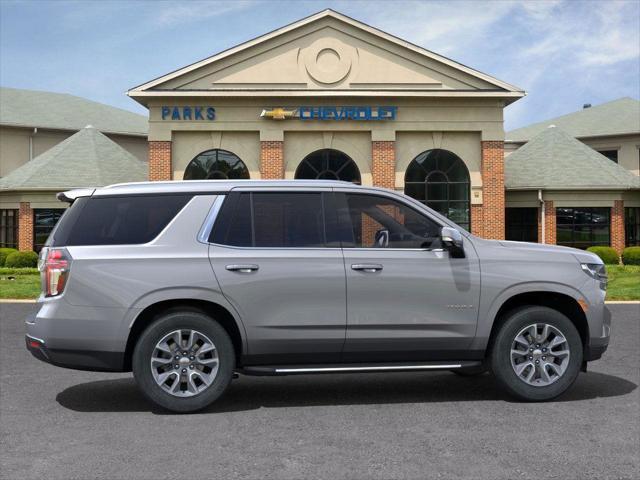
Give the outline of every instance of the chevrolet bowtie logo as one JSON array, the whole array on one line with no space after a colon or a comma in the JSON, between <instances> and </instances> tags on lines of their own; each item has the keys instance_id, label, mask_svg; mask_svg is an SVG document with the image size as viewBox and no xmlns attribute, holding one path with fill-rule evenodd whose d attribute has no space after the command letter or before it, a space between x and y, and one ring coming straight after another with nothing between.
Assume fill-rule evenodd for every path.
<instances>
[{"instance_id":1,"label":"chevrolet bowtie logo","mask_svg":"<svg viewBox=\"0 0 640 480\"><path fill-rule=\"evenodd\" d=\"M263 109L260 116L262 117L271 118L275 120L283 120L287 118L292 118L297 117L297 109L289 110L283 108L277 107L279 108Z\"/></svg>"}]
</instances>

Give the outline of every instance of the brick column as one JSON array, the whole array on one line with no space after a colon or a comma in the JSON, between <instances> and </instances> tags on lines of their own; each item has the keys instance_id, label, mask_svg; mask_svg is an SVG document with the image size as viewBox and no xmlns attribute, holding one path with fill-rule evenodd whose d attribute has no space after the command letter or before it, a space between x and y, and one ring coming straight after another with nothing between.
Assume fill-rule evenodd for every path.
<instances>
[{"instance_id":1,"label":"brick column","mask_svg":"<svg viewBox=\"0 0 640 480\"><path fill-rule=\"evenodd\" d=\"M395 141L372 141L372 177L373 185L376 186L391 189L395 189L395 168L396 164L395 151Z\"/></svg>"},{"instance_id":2,"label":"brick column","mask_svg":"<svg viewBox=\"0 0 640 480\"><path fill-rule=\"evenodd\" d=\"M163 181L172 180L172 141L148 141L149 146L148 155L149 160L148 171L149 180L154 181Z\"/></svg>"},{"instance_id":3,"label":"brick column","mask_svg":"<svg viewBox=\"0 0 640 480\"><path fill-rule=\"evenodd\" d=\"M18 229L18 249L21 251L28 251L33 250L33 227L34 213L29 202L20 202L19 208Z\"/></svg>"},{"instance_id":4,"label":"brick column","mask_svg":"<svg viewBox=\"0 0 640 480\"><path fill-rule=\"evenodd\" d=\"M611 210L611 229L610 233L611 243L611 247L615 249L620 256L625 247L625 229L624 206L623 200L615 200L613 208Z\"/></svg>"},{"instance_id":5,"label":"brick column","mask_svg":"<svg viewBox=\"0 0 640 480\"><path fill-rule=\"evenodd\" d=\"M545 244L556 245L556 212L553 201L548 201L544 200L545 210Z\"/></svg>"},{"instance_id":6,"label":"brick column","mask_svg":"<svg viewBox=\"0 0 640 480\"><path fill-rule=\"evenodd\" d=\"M260 171L262 179L284 179L284 141L260 141Z\"/></svg>"},{"instance_id":7,"label":"brick column","mask_svg":"<svg viewBox=\"0 0 640 480\"><path fill-rule=\"evenodd\" d=\"M490 239L505 239L505 196L504 173L504 141L481 141L482 153L482 159L481 170L483 186L483 204L482 208L483 224L483 237Z\"/></svg>"},{"instance_id":8,"label":"brick column","mask_svg":"<svg viewBox=\"0 0 640 480\"><path fill-rule=\"evenodd\" d=\"M476 236L483 237L484 235L484 229L483 206L481 205L471 205L471 213L470 211L471 219L471 233Z\"/></svg>"}]
</instances>

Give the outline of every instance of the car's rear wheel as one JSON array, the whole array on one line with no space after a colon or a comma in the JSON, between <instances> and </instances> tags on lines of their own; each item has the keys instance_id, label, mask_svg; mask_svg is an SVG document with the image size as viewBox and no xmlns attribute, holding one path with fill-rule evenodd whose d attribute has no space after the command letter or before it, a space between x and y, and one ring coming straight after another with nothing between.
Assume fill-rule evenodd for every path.
<instances>
[{"instance_id":1,"label":"car's rear wheel","mask_svg":"<svg viewBox=\"0 0 640 480\"><path fill-rule=\"evenodd\" d=\"M205 408L221 396L231 381L235 365L235 355L232 342L224 328L209 316L199 311L183 310L172 310L161 315L142 333L134 349L132 363L134 376L138 385L144 394L153 402L169 410L177 412L192 412Z\"/></svg>"},{"instance_id":2,"label":"car's rear wheel","mask_svg":"<svg viewBox=\"0 0 640 480\"><path fill-rule=\"evenodd\" d=\"M499 382L509 393L520 399L530 401L543 401L552 399L564 393L573 383L577 377L582 363L583 353L582 341L574 324L563 314L550 308L538 306L530 306L512 312L502 324L493 341L490 356L491 369Z\"/></svg>"}]
</instances>

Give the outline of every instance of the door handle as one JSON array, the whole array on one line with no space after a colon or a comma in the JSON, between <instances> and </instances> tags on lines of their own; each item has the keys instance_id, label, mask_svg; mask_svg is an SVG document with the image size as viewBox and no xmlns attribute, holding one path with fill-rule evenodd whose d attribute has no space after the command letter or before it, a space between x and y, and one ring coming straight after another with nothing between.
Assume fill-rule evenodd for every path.
<instances>
[{"instance_id":1,"label":"door handle","mask_svg":"<svg viewBox=\"0 0 640 480\"><path fill-rule=\"evenodd\" d=\"M233 271L241 273L250 273L258 270L260 266L253 264L230 264L232 265L228 265L224 268L229 271Z\"/></svg>"},{"instance_id":2,"label":"door handle","mask_svg":"<svg viewBox=\"0 0 640 480\"><path fill-rule=\"evenodd\" d=\"M351 266L352 270L361 271L368 273L375 273L382 270L383 268L384 267L380 264L352 264Z\"/></svg>"}]
</instances>

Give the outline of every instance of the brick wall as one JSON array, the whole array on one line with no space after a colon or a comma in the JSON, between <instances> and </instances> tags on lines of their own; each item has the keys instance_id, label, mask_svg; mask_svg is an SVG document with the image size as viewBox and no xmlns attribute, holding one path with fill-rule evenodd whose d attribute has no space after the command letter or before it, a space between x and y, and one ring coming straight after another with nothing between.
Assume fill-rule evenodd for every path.
<instances>
[{"instance_id":1,"label":"brick wall","mask_svg":"<svg viewBox=\"0 0 640 480\"><path fill-rule=\"evenodd\" d=\"M470 211L471 219L471 232L472 234L480 237L484 237L484 229L483 206L481 205L471 205L471 213Z\"/></svg>"},{"instance_id":2,"label":"brick wall","mask_svg":"<svg viewBox=\"0 0 640 480\"><path fill-rule=\"evenodd\" d=\"M28 251L33 250L33 228L34 214L29 202L21 202L19 206L18 231L18 249L22 251Z\"/></svg>"},{"instance_id":3,"label":"brick wall","mask_svg":"<svg viewBox=\"0 0 640 480\"><path fill-rule=\"evenodd\" d=\"M396 163L395 152L395 141L372 141L372 177L373 185L376 186L391 189L395 189L395 167Z\"/></svg>"},{"instance_id":4,"label":"brick wall","mask_svg":"<svg viewBox=\"0 0 640 480\"><path fill-rule=\"evenodd\" d=\"M553 201L544 200L545 210L545 244L555 245L557 240L556 239L556 212Z\"/></svg>"},{"instance_id":5,"label":"brick wall","mask_svg":"<svg viewBox=\"0 0 640 480\"><path fill-rule=\"evenodd\" d=\"M284 178L284 152L283 141L260 141L260 170L262 179L280 179Z\"/></svg>"},{"instance_id":6,"label":"brick wall","mask_svg":"<svg viewBox=\"0 0 640 480\"><path fill-rule=\"evenodd\" d=\"M482 237L490 239L505 239L505 196L504 173L504 141L482 141L482 161L481 170L483 186L482 227Z\"/></svg>"},{"instance_id":7,"label":"brick wall","mask_svg":"<svg viewBox=\"0 0 640 480\"><path fill-rule=\"evenodd\" d=\"M625 229L624 206L623 200L615 200L613 208L611 210L611 229L610 233L611 239L611 247L615 249L618 254L621 254L625 247Z\"/></svg>"},{"instance_id":8,"label":"brick wall","mask_svg":"<svg viewBox=\"0 0 640 480\"><path fill-rule=\"evenodd\" d=\"M149 147L148 153L149 163L148 167L149 169L148 175L150 181L164 181L172 179L172 160L171 155L172 145L172 141L148 141Z\"/></svg>"}]
</instances>

